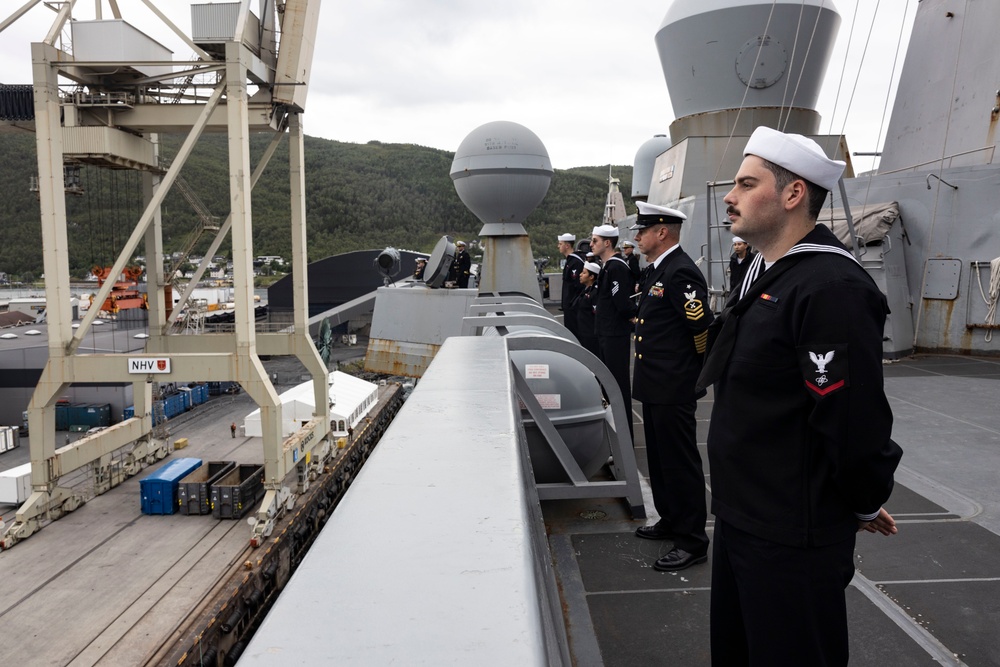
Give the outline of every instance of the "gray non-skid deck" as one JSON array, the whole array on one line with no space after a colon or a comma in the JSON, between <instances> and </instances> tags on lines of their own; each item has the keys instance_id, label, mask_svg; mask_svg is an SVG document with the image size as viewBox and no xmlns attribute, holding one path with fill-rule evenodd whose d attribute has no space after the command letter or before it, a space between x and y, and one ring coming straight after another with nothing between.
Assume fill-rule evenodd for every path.
<instances>
[{"instance_id":1,"label":"gray non-skid deck","mask_svg":"<svg viewBox=\"0 0 1000 667\"><path fill-rule=\"evenodd\" d=\"M893 437L905 449L894 492L886 506L900 524L897 536L859 534L856 552L857 575L847 593L851 639L851 664L867 667L946 664L975 666L1000 665L1000 412L996 396L1000 386L1000 360L962 357L918 356L885 366L886 387L895 415ZM709 632L710 562L678 573L661 573L652 569L652 563L671 548L671 543L640 540L632 534L641 521L632 520L623 504L615 501L545 501L543 505L559 582L567 600L572 649L578 665L710 665ZM712 394L698 404L698 439L710 486L705 447ZM640 473L646 478L645 446L637 407L636 449ZM644 479L647 512L654 512ZM709 536L714 525L709 515Z\"/></svg>"}]
</instances>

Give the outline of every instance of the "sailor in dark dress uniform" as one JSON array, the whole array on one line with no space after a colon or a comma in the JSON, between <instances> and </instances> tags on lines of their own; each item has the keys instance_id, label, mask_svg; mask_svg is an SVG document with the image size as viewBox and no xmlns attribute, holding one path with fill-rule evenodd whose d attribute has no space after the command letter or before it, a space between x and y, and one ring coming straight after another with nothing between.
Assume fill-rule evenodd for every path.
<instances>
[{"instance_id":1,"label":"sailor in dark dress uniform","mask_svg":"<svg viewBox=\"0 0 1000 667\"><path fill-rule=\"evenodd\" d=\"M577 317L578 327L577 336L580 343L583 347L599 358L600 354L599 344L595 331L595 315L596 283L601 270L601 265L591 262L586 262L580 276L580 282L584 288L576 298L573 309Z\"/></svg>"},{"instance_id":2,"label":"sailor in dark dress uniform","mask_svg":"<svg viewBox=\"0 0 1000 667\"><path fill-rule=\"evenodd\" d=\"M614 377L623 396L629 431L631 437L633 425L630 376L631 336L636 307L632 286L633 282L632 275L627 263L615 249L619 234L618 228L612 225L602 225L592 230L591 249L602 261L602 268L598 280L595 317L597 335L601 354L600 358Z\"/></svg>"},{"instance_id":3,"label":"sailor in dark dress uniform","mask_svg":"<svg viewBox=\"0 0 1000 667\"><path fill-rule=\"evenodd\" d=\"M641 271L639 257L635 250L635 242L630 240L624 240L621 245L623 257L627 262L636 282L636 287L638 287Z\"/></svg>"},{"instance_id":4,"label":"sailor in dark dress uniform","mask_svg":"<svg viewBox=\"0 0 1000 667\"><path fill-rule=\"evenodd\" d=\"M471 258L466 249L466 245L464 241L458 241L456 244L456 255L453 264L455 279L456 284L458 288L468 288L471 272Z\"/></svg>"},{"instance_id":5,"label":"sailor in dark dress uniform","mask_svg":"<svg viewBox=\"0 0 1000 667\"><path fill-rule=\"evenodd\" d=\"M655 508L660 517L656 524L639 528L636 535L648 539L671 539L674 548L654 563L654 569L674 572L706 561L709 541L705 528L707 516L705 478L697 446L695 413L697 401L706 391L696 392L695 387L701 368L713 314L707 306L707 288L704 276L679 244L681 228L686 216L678 210L638 202L639 213L633 227L639 249L649 263L641 280L634 344L633 396L641 402L650 484Z\"/></svg>"},{"instance_id":6,"label":"sailor in dark dress uniform","mask_svg":"<svg viewBox=\"0 0 1000 667\"><path fill-rule=\"evenodd\" d=\"M560 308L563 312L563 325L579 339L578 324L578 316L574 305L578 297L584 288L579 279L585 260L573 251L576 235L565 233L557 237L559 251L565 259L562 275L562 287Z\"/></svg>"},{"instance_id":7,"label":"sailor in dark dress uniform","mask_svg":"<svg viewBox=\"0 0 1000 667\"><path fill-rule=\"evenodd\" d=\"M713 665L847 665L849 657L845 590L854 575L853 551L858 530L889 535L897 531L893 518L881 507L892 491L894 471L903 453L890 438L892 414L883 389L882 340L887 309L884 296L858 262L816 218L829 191L837 185L845 163L829 159L814 140L761 127L750 138L732 190L725 196L733 231L759 250L738 293L732 294L719 322L698 386L714 385L714 403L708 442L713 512L716 516L712 570L711 637Z\"/></svg>"}]
</instances>

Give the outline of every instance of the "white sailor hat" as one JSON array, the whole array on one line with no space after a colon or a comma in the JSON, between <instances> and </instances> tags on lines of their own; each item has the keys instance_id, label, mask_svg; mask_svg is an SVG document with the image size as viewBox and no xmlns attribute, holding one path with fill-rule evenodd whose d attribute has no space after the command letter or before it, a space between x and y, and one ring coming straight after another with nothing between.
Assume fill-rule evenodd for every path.
<instances>
[{"instance_id":1,"label":"white sailor hat","mask_svg":"<svg viewBox=\"0 0 1000 667\"><path fill-rule=\"evenodd\" d=\"M417 257L416 260L416 262L422 262L426 263L427 262L427 258L423 257Z\"/></svg>"},{"instance_id":2,"label":"white sailor hat","mask_svg":"<svg viewBox=\"0 0 1000 667\"><path fill-rule=\"evenodd\" d=\"M456 247L465 247L466 245L467 244L463 241L460 240L455 243Z\"/></svg>"},{"instance_id":3,"label":"white sailor hat","mask_svg":"<svg viewBox=\"0 0 1000 667\"><path fill-rule=\"evenodd\" d=\"M752 134L744 151L744 155L754 155L786 169L796 175L816 185L829 191L835 190L845 167L845 162L828 158L822 148L813 140L798 134L787 134L761 125Z\"/></svg>"},{"instance_id":4,"label":"white sailor hat","mask_svg":"<svg viewBox=\"0 0 1000 667\"><path fill-rule=\"evenodd\" d=\"M599 274L601 270L601 266L599 264L592 262L586 262L583 267L588 270L591 274L595 276Z\"/></svg>"},{"instance_id":5,"label":"white sailor hat","mask_svg":"<svg viewBox=\"0 0 1000 667\"><path fill-rule=\"evenodd\" d=\"M745 240L738 236L734 236L733 239L732 243L734 244L739 243L746 243L746 241Z\"/></svg>"},{"instance_id":6,"label":"white sailor hat","mask_svg":"<svg viewBox=\"0 0 1000 667\"><path fill-rule=\"evenodd\" d=\"M576 239L575 235L567 233L563 233L565 234L561 234L557 237L557 241L564 242L575 243Z\"/></svg>"},{"instance_id":7,"label":"white sailor hat","mask_svg":"<svg viewBox=\"0 0 1000 667\"><path fill-rule=\"evenodd\" d=\"M649 204L647 202L637 201L638 213L635 224L630 227L631 230L642 230L657 224L676 224L683 223L686 219L686 215L678 210L662 206Z\"/></svg>"},{"instance_id":8,"label":"white sailor hat","mask_svg":"<svg viewBox=\"0 0 1000 667\"><path fill-rule=\"evenodd\" d=\"M619 234L619 229L613 225L607 224L593 227L592 235L607 238L618 238Z\"/></svg>"}]
</instances>

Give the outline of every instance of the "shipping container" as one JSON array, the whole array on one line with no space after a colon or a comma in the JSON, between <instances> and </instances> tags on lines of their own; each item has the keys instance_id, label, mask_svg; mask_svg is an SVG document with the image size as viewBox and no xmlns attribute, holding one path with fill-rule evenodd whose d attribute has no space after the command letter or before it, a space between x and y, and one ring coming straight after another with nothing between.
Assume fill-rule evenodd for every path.
<instances>
[{"instance_id":1,"label":"shipping container","mask_svg":"<svg viewBox=\"0 0 1000 667\"><path fill-rule=\"evenodd\" d=\"M208 400L208 385L204 383L193 386L194 394L194 400L196 406L204 403Z\"/></svg>"},{"instance_id":2,"label":"shipping container","mask_svg":"<svg viewBox=\"0 0 1000 667\"><path fill-rule=\"evenodd\" d=\"M129 419L134 417L134 406L126 406L123 411L123 419Z\"/></svg>"},{"instance_id":3,"label":"shipping container","mask_svg":"<svg viewBox=\"0 0 1000 667\"><path fill-rule=\"evenodd\" d=\"M264 466L259 464L242 464L211 485L211 498L212 514L215 518L224 519L238 519L254 508L256 504L264 496Z\"/></svg>"},{"instance_id":4,"label":"shipping container","mask_svg":"<svg viewBox=\"0 0 1000 667\"><path fill-rule=\"evenodd\" d=\"M179 393L164 397L162 401L164 415L167 419L171 419L181 414L185 411L185 406L184 397Z\"/></svg>"},{"instance_id":5,"label":"shipping container","mask_svg":"<svg viewBox=\"0 0 1000 667\"><path fill-rule=\"evenodd\" d=\"M211 461L196 469L179 481L177 496L180 514L188 515L209 514L212 512L210 486L234 469L237 464L233 461Z\"/></svg>"},{"instance_id":6,"label":"shipping container","mask_svg":"<svg viewBox=\"0 0 1000 667\"><path fill-rule=\"evenodd\" d=\"M71 406L69 403L60 403L55 406L55 419L56 425L55 427L57 431L64 431L69 429L70 423L69 419Z\"/></svg>"},{"instance_id":7,"label":"shipping container","mask_svg":"<svg viewBox=\"0 0 1000 667\"><path fill-rule=\"evenodd\" d=\"M31 495L31 462L4 471L0 471L0 504L20 505Z\"/></svg>"},{"instance_id":8,"label":"shipping container","mask_svg":"<svg viewBox=\"0 0 1000 667\"><path fill-rule=\"evenodd\" d=\"M223 381L219 382L209 382L209 395L220 395L229 393L234 394L239 393L241 389L239 383L231 381Z\"/></svg>"},{"instance_id":9,"label":"shipping container","mask_svg":"<svg viewBox=\"0 0 1000 667\"><path fill-rule=\"evenodd\" d=\"M19 441L20 437L19 428L8 426L2 426L0 429L0 454L14 449L20 445Z\"/></svg>"},{"instance_id":10,"label":"shipping container","mask_svg":"<svg viewBox=\"0 0 1000 667\"><path fill-rule=\"evenodd\" d=\"M192 394L192 390L187 387L180 387L178 394L181 397L184 411L190 411L194 406Z\"/></svg>"},{"instance_id":11,"label":"shipping container","mask_svg":"<svg viewBox=\"0 0 1000 667\"><path fill-rule=\"evenodd\" d=\"M181 458L169 462L153 473L140 481L141 509L143 514L158 515L174 514L177 506L177 490L179 481L191 472L202 465L202 460L195 458Z\"/></svg>"},{"instance_id":12,"label":"shipping container","mask_svg":"<svg viewBox=\"0 0 1000 667\"><path fill-rule=\"evenodd\" d=\"M69 426L86 426L91 428L102 426L106 427L111 425L111 407L109 403L103 404L70 404L69 409L68 422Z\"/></svg>"}]
</instances>

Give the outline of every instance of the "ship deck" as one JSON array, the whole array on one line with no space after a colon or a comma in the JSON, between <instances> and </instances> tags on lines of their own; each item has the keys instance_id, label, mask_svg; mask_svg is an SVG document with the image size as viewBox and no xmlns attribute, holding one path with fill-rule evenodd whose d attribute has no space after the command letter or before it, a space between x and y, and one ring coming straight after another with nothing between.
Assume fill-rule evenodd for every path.
<instances>
[{"instance_id":1,"label":"ship deck","mask_svg":"<svg viewBox=\"0 0 1000 667\"><path fill-rule=\"evenodd\" d=\"M899 534L890 537L860 533L856 549L857 574L847 592L852 666L879 667L886 665L1000 665L1000 644L995 636L1000 623L1000 519L1000 418L995 393L1000 387L1000 360L937 356L918 356L885 366L886 388L895 416L893 438L905 449L893 494L885 507L897 519ZM635 666L670 663L690 666L709 665L709 603L711 562L676 573L660 573L651 564L671 548L671 543L637 539L632 531L644 521L632 520L623 504L615 501L542 501L542 507L567 616L572 655L577 665ZM645 448L638 402L636 406L636 449L650 523L656 520L648 492ZM698 406L698 440L706 470L706 493L710 495L710 479L705 448L712 402L710 393ZM714 523L710 513L708 531L711 538Z\"/></svg>"},{"instance_id":2,"label":"ship deck","mask_svg":"<svg viewBox=\"0 0 1000 667\"><path fill-rule=\"evenodd\" d=\"M1000 417L993 391L1000 386L1000 360L920 355L885 366L886 387L896 418L893 434L905 452L888 508L900 524L898 536L859 535L856 553L858 572L847 592L853 665L1000 665L1000 647L994 634L1000 625L1000 528ZM201 599L244 560L249 531L245 522L190 516L141 516L138 481L145 471L0 555L0 616L5 656L13 664L78 665L143 665L200 610ZM710 563L676 573L657 573L651 564L671 547L670 543L639 540L632 533L644 521L634 520L619 500L548 500L542 507L568 629L570 652L576 665L710 665L709 622ZM187 436L192 445L180 455L251 462L261 455L250 438L230 439L227 425L255 408L245 393L210 400L209 410L189 412L175 424L173 436ZM698 437L703 457L712 395L698 406ZM637 428L637 457L641 475L646 475L645 442ZM0 457L3 468L18 464L11 456L27 457L27 444ZM653 511L644 478L647 512ZM710 494L710 476L706 466L706 493ZM14 508L0 507L6 520Z\"/></svg>"}]
</instances>

